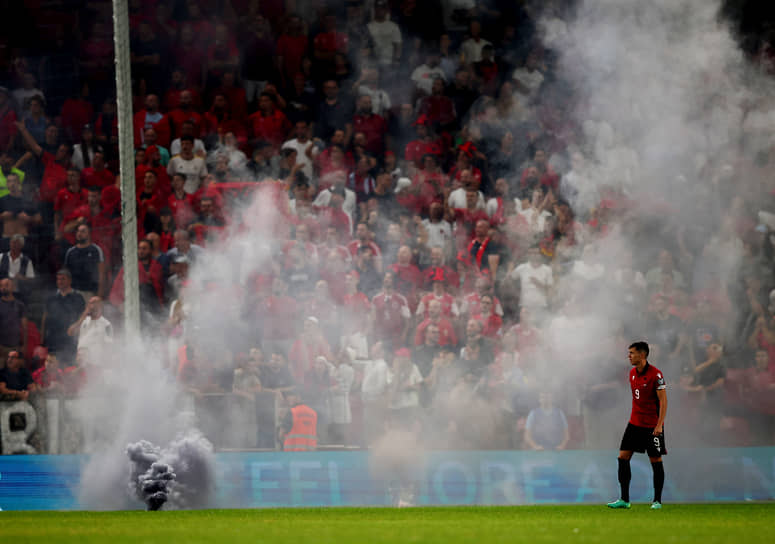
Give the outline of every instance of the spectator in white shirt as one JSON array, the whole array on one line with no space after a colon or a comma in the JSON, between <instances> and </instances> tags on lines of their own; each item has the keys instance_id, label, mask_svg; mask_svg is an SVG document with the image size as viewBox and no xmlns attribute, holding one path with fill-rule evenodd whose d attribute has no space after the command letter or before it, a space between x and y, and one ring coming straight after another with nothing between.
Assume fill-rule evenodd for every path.
<instances>
[{"instance_id":1,"label":"spectator in white shirt","mask_svg":"<svg viewBox=\"0 0 775 544\"><path fill-rule=\"evenodd\" d=\"M294 149L297 153L296 158L296 162L301 164L301 170L309 180L313 180L313 161L318 153L318 148L309 137L309 127L307 121L300 120L295 123L295 138L287 141L282 144L281 149Z\"/></svg>"},{"instance_id":2,"label":"spectator in white shirt","mask_svg":"<svg viewBox=\"0 0 775 544\"><path fill-rule=\"evenodd\" d=\"M469 38L464 41L461 45L461 50L464 63L469 65L482 60L482 49L487 45L492 45L491 43L481 37L481 23L475 19L470 22L469 33Z\"/></svg>"},{"instance_id":3,"label":"spectator in white shirt","mask_svg":"<svg viewBox=\"0 0 775 544\"><path fill-rule=\"evenodd\" d=\"M550 266L542 262L541 252L539 246L533 246L528 251L528 262L518 265L510 272L509 277L520 282L520 304L523 308L527 308L536 317L542 317L549 305L549 298L550 290L553 284L553 273Z\"/></svg>"},{"instance_id":4,"label":"spectator in white shirt","mask_svg":"<svg viewBox=\"0 0 775 544\"><path fill-rule=\"evenodd\" d=\"M80 318L67 329L68 336L78 336L77 348L79 359L84 358L85 362L99 365L107 355L107 350L113 339L113 332L112 325L103 315L103 307L102 298L93 295L89 300Z\"/></svg>"},{"instance_id":5,"label":"spectator in white shirt","mask_svg":"<svg viewBox=\"0 0 775 544\"><path fill-rule=\"evenodd\" d=\"M399 27L388 18L389 6L387 0L376 0L374 7L374 20L367 24L367 28L374 44L373 49L374 56L380 66L390 66L397 63L400 59L401 55L402 37Z\"/></svg>"},{"instance_id":6,"label":"spectator in white shirt","mask_svg":"<svg viewBox=\"0 0 775 544\"><path fill-rule=\"evenodd\" d=\"M181 150L181 139L186 136L194 137L196 124L190 120L185 120L181 126L181 137L174 139L170 146L170 155L173 156L180 154ZM198 156L204 156L206 153L206 149L203 141L198 138L194 138L194 153Z\"/></svg>"},{"instance_id":7,"label":"spectator in white shirt","mask_svg":"<svg viewBox=\"0 0 775 544\"><path fill-rule=\"evenodd\" d=\"M430 96L433 82L436 78L440 78L447 84L447 77L440 64L441 57L438 51L432 50L427 54L425 63L417 67L412 73L411 78L419 90Z\"/></svg>"},{"instance_id":8,"label":"spectator in white shirt","mask_svg":"<svg viewBox=\"0 0 775 544\"><path fill-rule=\"evenodd\" d=\"M184 187L184 191L189 194L193 194L200 188L202 180L207 176L207 169L204 158L194 155L194 138L191 136L183 136L181 139L181 153L173 157L168 164L167 171L170 177L177 173L181 173L186 175L186 181Z\"/></svg>"}]
</instances>

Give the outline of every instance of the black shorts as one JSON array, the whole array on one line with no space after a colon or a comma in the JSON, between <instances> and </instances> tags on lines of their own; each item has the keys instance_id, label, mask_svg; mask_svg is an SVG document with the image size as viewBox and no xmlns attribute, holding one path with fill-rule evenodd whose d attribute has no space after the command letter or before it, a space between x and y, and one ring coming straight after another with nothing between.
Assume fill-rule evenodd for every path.
<instances>
[{"instance_id":1,"label":"black shorts","mask_svg":"<svg viewBox=\"0 0 775 544\"><path fill-rule=\"evenodd\" d=\"M647 453L649 457L659 457L667 454L665 440L663 432L658 435L653 435L653 428L641 427L628 423L620 445L620 450L625 451L631 451L641 453Z\"/></svg>"}]
</instances>

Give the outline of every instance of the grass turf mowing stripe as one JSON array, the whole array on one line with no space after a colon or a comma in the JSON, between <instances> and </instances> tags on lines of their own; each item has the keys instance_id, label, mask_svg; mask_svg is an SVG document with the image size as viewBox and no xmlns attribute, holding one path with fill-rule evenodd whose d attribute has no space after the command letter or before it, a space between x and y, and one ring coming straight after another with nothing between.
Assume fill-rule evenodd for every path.
<instances>
[{"instance_id":1,"label":"grass turf mowing stripe","mask_svg":"<svg viewBox=\"0 0 775 544\"><path fill-rule=\"evenodd\" d=\"M252 543L307 542L344 544L365 542L386 543L526 542L541 543L565 542L648 543L732 542L747 543L771 542L771 520L775 518L775 504L667 504L662 511L651 511L648 504L634 504L631 510L612 511L604 506L441 507L396 509L380 508L217 510L166 512L0 512L0 540L10 542L174 542L248 542Z\"/></svg>"}]
</instances>

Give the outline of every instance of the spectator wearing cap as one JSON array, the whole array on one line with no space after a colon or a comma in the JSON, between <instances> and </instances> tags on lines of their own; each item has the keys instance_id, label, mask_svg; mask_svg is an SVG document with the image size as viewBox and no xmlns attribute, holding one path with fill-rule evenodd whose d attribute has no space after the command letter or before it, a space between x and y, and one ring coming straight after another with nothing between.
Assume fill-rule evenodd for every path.
<instances>
[{"instance_id":1,"label":"spectator wearing cap","mask_svg":"<svg viewBox=\"0 0 775 544\"><path fill-rule=\"evenodd\" d=\"M401 32L398 26L389 19L389 5L387 0L376 0L374 4L374 19L366 25L373 44L373 54L380 66L384 68L395 66L400 62L402 51L402 39Z\"/></svg>"},{"instance_id":2,"label":"spectator wearing cap","mask_svg":"<svg viewBox=\"0 0 775 544\"><path fill-rule=\"evenodd\" d=\"M133 119L135 140L134 143L135 148L140 147L145 144L145 128L154 128L157 135L157 143L162 146L168 147L171 141L170 124L166 116L159 111L159 99L157 95L153 94L148 94L145 98L144 105L145 107L136 113Z\"/></svg>"},{"instance_id":3,"label":"spectator wearing cap","mask_svg":"<svg viewBox=\"0 0 775 544\"><path fill-rule=\"evenodd\" d=\"M440 67L441 56L438 50L431 49L426 53L425 62L414 69L411 75L411 79L414 83L417 89L429 96L432 92L432 88L434 80L439 78L446 82L446 76L444 70Z\"/></svg>"},{"instance_id":4,"label":"spectator wearing cap","mask_svg":"<svg viewBox=\"0 0 775 544\"><path fill-rule=\"evenodd\" d=\"M355 192L350 189L345 187L347 180L345 172L338 173L331 178L333 185L329 188L325 189L320 192L313 202L313 206L320 207L324 207L329 205L333 192L338 192L343 195L342 209L351 219L355 217L357 198Z\"/></svg>"},{"instance_id":5,"label":"spectator wearing cap","mask_svg":"<svg viewBox=\"0 0 775 544\"><path fill-rule=\"evenodd\" d=\"M202 182L207 175L207 168L204 158L194 155L194 138L191 136L183 136L181 139L181 150L180 154L173 157L170 161L167 167L167 174L172 177L177 173L181 173L186 175L186 180L184 186L184 191L188 194L194 194L201 186Z\"/></svg>"},{"instance_id":6,"label":"spectator wearing cap","mask_svg":"<svg viewBox=\"0 0 775 544\"><path fill-rule=\"evenodd\" d=\"M67 334L69 327L79 319L85 307L85 302L83 296L72 288L72 277L70 271L66 269L60 269L56 275L57 292L46 300L41 326L42 344L51 352L56 354L61 361L68 364L74 362L77 345L77 338L72 337Z\"/></svg>"},{"instance_id":7,"label":"spectator wearing cap","mask_svg":"<svg viewBox=\"0 0 775 544\"><path fill-rule=\"evenodd\" d=\"M426 281L431 285L432 291L422 297L416 311L416 316L418 320L423 320L428 318L430 314L430 303L434 301L439 302L442 316L449 319L457 319L459 316L459 310L455 298L445 291L447 276L444 266L433 266L428 268L425 272Z\"/></svg>"}]
</instances>

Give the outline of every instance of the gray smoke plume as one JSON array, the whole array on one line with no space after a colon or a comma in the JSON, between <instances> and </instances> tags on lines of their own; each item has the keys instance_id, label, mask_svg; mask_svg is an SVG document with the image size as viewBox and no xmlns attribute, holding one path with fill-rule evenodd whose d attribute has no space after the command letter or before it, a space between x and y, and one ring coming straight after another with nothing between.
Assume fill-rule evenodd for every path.
<instances>
[{"instance_id":1,"label":"gray smoke plume","mask_svg":"<svg viewBox=\"0 0 775 544\"><path fill-rule=\"evenodd\" d=\"M148 441L142 440L127 446L126 452L131 464L129 487L130 493L145 503L148 510L159 510L166 503L171 509L199 508L207 505L214 486L215 464L212 444L198 432L192 432L171 443L167 448L162 449Z\"/></svg>"}]
</instances>

